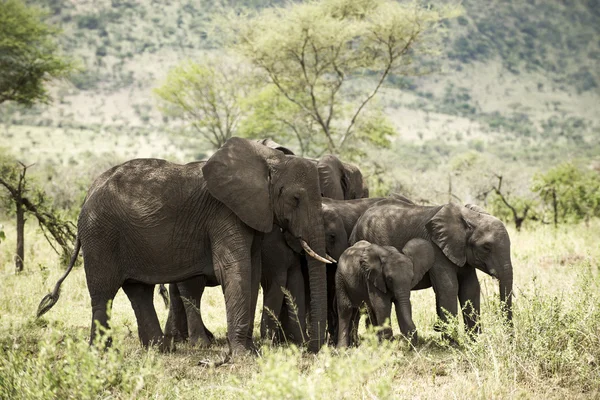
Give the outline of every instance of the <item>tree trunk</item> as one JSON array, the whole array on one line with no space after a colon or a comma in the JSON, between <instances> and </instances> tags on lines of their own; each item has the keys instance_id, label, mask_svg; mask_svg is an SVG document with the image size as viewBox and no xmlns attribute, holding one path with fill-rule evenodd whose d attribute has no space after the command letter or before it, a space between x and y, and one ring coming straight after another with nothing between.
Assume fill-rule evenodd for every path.
<instances>
[{"instance_id":1,"label":"tree trunk","mask_svg":"<svg viewBox=\"0 0 600 400\"><path fill-rule=\"evenodd\" d=\"M17 235L17 246L15 260L15 271L17 274L23 271L24 267L24 242L25 210L23 206L20 201L16 201Z\"/></svg>"},{"instance_id":2,"label":"tree trunk","mask_svg":"<svg viewBox=\"0 0 600 400\"><path fill-rule=\"evenodd\" d=\"M554 214L554 224L555 228L557 227L558 223L558 211L557 200L556 191L554 188L552 191L553 208Z\"/></svg>"}]
</instances>

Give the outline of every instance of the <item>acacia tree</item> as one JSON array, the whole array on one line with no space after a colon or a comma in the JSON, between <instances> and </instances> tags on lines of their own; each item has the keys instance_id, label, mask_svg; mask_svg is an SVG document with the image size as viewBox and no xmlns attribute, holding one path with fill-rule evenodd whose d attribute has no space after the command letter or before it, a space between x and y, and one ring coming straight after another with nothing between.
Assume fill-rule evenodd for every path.
<instances>
[{"instance_id":1,"label":"acacia tree","mask_svg":"<svg viewBox=\"0 0 600 400\"><path fill-rule=\"evenodd\" d=\"M550 169L544 174L539 173L534 176L532 187L532 191L538 194L546 208L550 212L555 227L560 222L577 222L595 216L600 216L600 175L594 171L579 168L572 163L567 162Z\"/></svg>"},{"instance_id":2,"label":"acacia tree","mask_svg":"<svg viewBox=\"0 0 600 400\"><path fill-rule=\"evenodd\" d=\"M328 152L338 154L366 142L376 141L380 145L386 145L385 134L363 135L358 127L360 118L367 106L379 91L389 75L415 73L411 66L416 55L431 54L436 46L441 20L460 15L460 7L454 6L433 8L420 6L417 2L401 3L391 0L323 0L304 3L294 3L285 8L273 8L265 9L254 15L240 17L233 24L233 48L266 73L268 81L289 104L283 109L288 117L282 124L291 124L290 129L302 132L295 122L310 120L313 125L299 140L299 147L306 147L306 143L323 144ZM272 109L277 111L281 116L281 109Z\"/></svg>"},{"instance_id":3,"label":"acacia tree","mask_svg":"<svg viewBox=\"0 0 600 400\"><path fill-rule=\"evenodd\" d=\"M218 149L231 137L237 134L239 124L244 112L244 100L254 84L254 75L241 65L229 60L216 61L212 60L207 60L200 63L187 61L177 66L170 71L163 85L153 90L160 101L160 108L164 115L184 120L190 127L211 144L214 149Z\"/></svg>"},{"instance_id":4,"label":"acacia tree","mask_svg":"<svg viewBox=\"0 0 600 400\"><path fill-rule=\"evenodd\" d=\"M48 200L43 192L31 187L26 174L30 166L3 156L0 160L0 187L4 188L7 195L1 197L6 208L13 208L16 218L16 236L15 271L18 273L24 270L24 249L25 245L24 233L26 214L35 216L46 238L55 251L66 260L71 253L75 235L72 223L63 221L54 210L48 206ZM62 252L58 251L49 237L48 232L60 247ZM5 234L1 232L2 239Z\"/></svg>"},{"instance_id":5,"label":"acacia tree","mask_svg":"<svg viewBox=\"0 0 600 400\"><path fill-rule=\"evenodd\" d=\"M504 220L512 219L515 224L516 230L520 232L523 222L528 219L539 220L534 209L535 202L532 200L512 195L510 191L503 188L503 175L493 174L497 180L497 183L492 185L490 190L483 192L479 197L485 201L490 193L492 195L489 201L492 213L496 216Z\"/></svg>"},{"instance_id":6,"label":"acacia tree","mask_svg":"<svg viewBox=\"0 0 600 400\"><path fill-rule=\"evenodd\" d=\"M26 6L22 0L2 0L0 4L0 104L6 101L14 101L23 105L30 106L37 102L46 102L50 100L46 85L51 80L66 76L74 67L70 60L60 55L56 39L59 29L44 23L45 14L38 8L33 6Z\"/></svg>"}]
</instances>

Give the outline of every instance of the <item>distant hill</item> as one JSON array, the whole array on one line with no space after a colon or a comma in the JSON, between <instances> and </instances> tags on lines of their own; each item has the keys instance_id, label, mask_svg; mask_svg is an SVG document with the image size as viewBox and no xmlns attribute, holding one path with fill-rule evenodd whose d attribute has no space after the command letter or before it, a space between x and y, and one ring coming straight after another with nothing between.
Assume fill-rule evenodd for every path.
<instances>
[{"instance_id":1,"label":"distant hill","mask_svg":"<svg viewBox=\"0 0 600 400\"><path fill-rule=\"evenodd\" d=\"M531 165L542 165L553 162L566 150L576 157L592 160L600 151L600 0L552 0L492 1L464 0L465 15L447 23L448 33L440 60L424 65L435 72L419 78L391 76L379 98L400 133L398 141L439 153L445 161L458 152L469 150L492 154L506 161L516 160ZM64 28L64 45L67 53L81 60L84 69L72 77L70 82L56 85L54 105L25 110L7 106L2 114L3 120L15 125L34 125L88 129L94 132L113 128L120 133L135 126L136 131L166 132L174 123L163 118L156 109L151 90L161 83L170 67L185 59L198 59L219 51L218 38L211 35L210 22L215 13L235 5L258 8L284 3L280 1L156 1L140 0L85 1L43 0L54 20Z\"/></svg>"}]
</instances>

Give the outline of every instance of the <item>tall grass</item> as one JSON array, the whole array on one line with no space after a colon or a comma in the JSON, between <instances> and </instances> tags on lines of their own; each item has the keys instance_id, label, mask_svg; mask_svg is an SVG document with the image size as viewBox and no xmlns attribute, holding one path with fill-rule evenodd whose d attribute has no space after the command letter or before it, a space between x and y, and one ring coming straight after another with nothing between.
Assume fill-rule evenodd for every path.
<instances>
[{"instance_id":1,"label":"tall grass","mask_svg":"<svg viewBox=\"0 0 600 400\"><path fill-rule=\"evenodd\" d=\"M135 317L126 296L120 291L112 304L113 348L104 352L88 346L91 308L82 268L76 268L65 282L59 303L39 321L34 319L36 305L62 272L57 259L36 229L27 228L27 272L16 276L12 266L11 222L3 220L8 235L0 251L0 398L32 399L61 398L173 399L180 398L258 399L281 398L295 399L386 398L458 399L523 398L598 398L600 394L600 283L598 262L600 255L597 239L600 235L600 221L562 228L540 227L518 233L511 230L515 276L514 329L504 325L496 280L479 274L482 288L482 333L474 339L467 337L459 323L451 320L449 328L455 336L456 343L448 343L432 328L436 319L434 297L431 290L412 292L413 315L421 340L414 350L403 340L379 343L372 332L366 332L361 322L361 347L340 351L326 347L316 356L291 345L275 346L257 339L261 355L244 357L218 368L206 368L198 364L203 360L218 360L226 350L225 338L226 326L224 302L220 288L207 288L202 303L203 320L216 335L218 344L210 349L198 349L181 343L174 354L160 354L154 349L145 350L139 345ZM157 295L156 308L163 325L167 311ZM261 316L258 312L254 327L257 334ZM398 336L397 323L393 315L391 324Z\"/></svg>"}]
</instances>

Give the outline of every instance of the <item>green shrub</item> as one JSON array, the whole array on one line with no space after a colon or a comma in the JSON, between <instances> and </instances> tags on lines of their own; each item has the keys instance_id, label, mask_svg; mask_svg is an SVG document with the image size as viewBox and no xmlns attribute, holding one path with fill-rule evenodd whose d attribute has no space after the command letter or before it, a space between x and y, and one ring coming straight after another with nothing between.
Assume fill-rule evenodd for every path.
<instances>
[{"instance_id":1,"label":"green shrub","mask_svg":"<svg viewBox=\"0 0 600 400\"><path fill-rule=\"evenodd\" d=\"M0 350L0 399L84 399L105 398L114 396L132 398L136 398L150 388L152 369L157 367L153 351L132 358L130 353L111 348L104 351L95 346L90 347L86 341L65 333L62 329L51 328L44 333L45 337L38 342L33 333L33 327L24 330L25 335L4 339ZM136 353L143 351L139 349Z\"/></svg>"}]
</instances>

